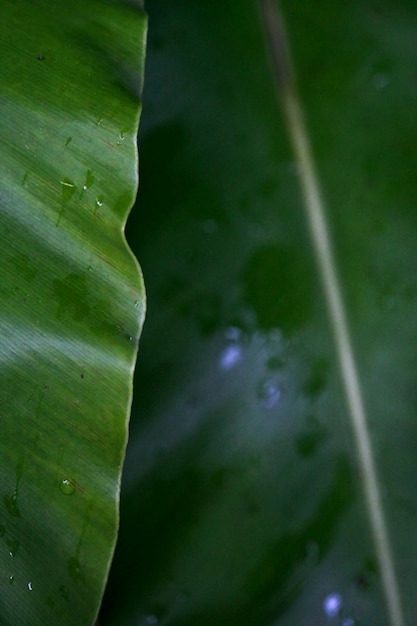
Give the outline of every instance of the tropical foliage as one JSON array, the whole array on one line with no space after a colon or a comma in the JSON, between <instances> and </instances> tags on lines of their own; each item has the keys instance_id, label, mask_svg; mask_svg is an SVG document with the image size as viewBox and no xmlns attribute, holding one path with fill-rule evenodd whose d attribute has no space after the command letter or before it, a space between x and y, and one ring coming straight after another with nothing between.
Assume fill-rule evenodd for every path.
<instances>
[{"instance_id":1,"label":"tropical foliage","mask_svg":"<svg viewBox=\"0 0 417 626\"><path fill-rule=\"evenodd\" d=\"M128 225L128 238L147 278L148 310L137 370L130 436L122 485L120 536L100 617L100 626L360 626L403 626L414 622L416 467L415 386L417 289L415 275L417 215L415 210L417 14L412 0L280 1L263 2L147 0L150 24L140 148L140 194ZM142 282L121 234L136 188L137 169L135 145L146 20L136 0L4 1L0 10L2 29L0 180L2 296L0 485L0 625L93 624L116 537L118 489L131 391L131 376L144 304Z\"/></svg>"},{"instance_id":2,"label":"tropical foliage","mask_svg":"<svg viewBox=\"0 0 417 626\"><path fill-rule=\"evenodd\" d=\"M120 475L126 441L133 366L144 305L143 287L136 262L126 246L122 230L136 192L137 180L136 142L146 21L140 5L113 0L55 0L5 0L1 6L0 229L1 302L0 389L0 625L91 625L97 614L116 540Z\"/></svg>"},{"instance_id":3,"label":"tropical foliage","mask_svg":"<svg viewBox=\"0 0 417 626\"><path fill-rule=\"evenodd\" d=\"M328 626L413 624L415 609L413 573L417 563L415 544L416 472L415 370L417 335L415 168L417 153L416 15L414 2L381 0L330 1L282 0L280 4L290 48L300 105L318 179L366 415L366 423L400 596L400 615L392 613L365 494L352 421L305 210L299 159L295 158L280 94L274 88L274 75L256 2L217 1L203 2L148 0L150 31L140 141L141 168L139 201L130 221L130 239L143 268L148 292L148 316L141 342L130 441L124 477L120 539L104 608L104 624L191 626Z\"/></svg>"}]
</instances>

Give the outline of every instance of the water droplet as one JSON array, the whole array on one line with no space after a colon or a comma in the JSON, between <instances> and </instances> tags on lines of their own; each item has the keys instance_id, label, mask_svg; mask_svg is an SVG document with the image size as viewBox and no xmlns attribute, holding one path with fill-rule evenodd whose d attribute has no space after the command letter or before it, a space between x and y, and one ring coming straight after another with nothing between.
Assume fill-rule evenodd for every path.
<instances>
[{"instance_id":1,"label":"water droplet","mask_svg":"<svg viewBox=\"0 0 417 626\"><path fill-rule=\"evenodd\" d=\"M33 590L32 582L29 581L27 584L28 590L31 591Z\"/></svg>"},{"instance_id":2,"label":"water droplet","mask_svg":"<svg viewBox=\"0 0 417 626\"><path fill-rule=\"evenodd\" d=\"M274 407L278 402L281 396L281 390L278 383L275 379L268 378L260 383L258 387L258 397L261 403L266 409L270 409Z\"/></svg>"},{"instance_id":3,"label":"water droplet","mask_svg":"<svg viewBox=\"0 0 417 626\"><path fill-rule=\"evenodd\" d=\"M146 625L149 626L156 626L159 622L157 616L152 614L153 615L148 615L146 618Z\"/></svg>"},{"instance_id":4,"label":"water droplet","mask_svg":"<svg viewBox=\"0 0 417 626\"><path fill-rule=\"evenodd\" d=\"M233 327L228 327L225 332L225 337L228 343L228 344L223 350L220 356L219 363L220 370L229 371L242 359L242 348L239 342L241 335L240 329Z\"/></svg>"},{"instance_id":5,"label":"water droplet","mask_svg":"<svg viewBox=\"0 0 417 626\"><path fill-rule=\"evenodd\" d=\"M87 170L86 178L81 194L82 197L83 192L90 188L93 184L95 180L95 178L92 170Z\"/></svg>"},{"instance_id":6,"label":"water droplet","mask_svg":"<svg viewBox=\"0 0 417 626\"><path fill-rule=\"evenodd\" d=\"M67 587L63 585L61 585L58 590L61 597L65 599L66 600L68 600L69 596L69 593Z\"/></svg>"},{"instance_id":7,"label":"water droplet","mask_svg":"<svg viewBox=\"0 0 417 626\"><path fill-rule=\"evenodd\" d=\"M226 371L230 370L241 360L242 356L242 351L241 346L232 344L224 349L220 357L219 365L222 370Z\"/></svg>"},{"instance_id":8,"label":"water droplet","mask_svg":"<svg viewBox=\"0 0 417 626\"><path fill-rule=\"evenodd\" d=\"M342 623L342 626L355 626L356 622L357 621L353 618L350 617L346 618L345 618Z\"/></svg>"},{"instance_id":9,"label":"water droplet","mask_svg":"<svg viewBox=\"0 0 417 626\"><path fill-rule=\"evenodd\" d=\"M56 224L56 227L58 227L63 214L65 205L69 202L75 193L77 189L77 187L74 182L67 178L62 179L64 180L59 181L62 187L62 202L61 207Z\"/></svg>"},{"instance_id":10,"label":"water droplet","mask_svg":"<svg viewBox=\"0 0 417 626\"><path fill-rule=\"evenodd\" d=\"M135 308L138 308L140 303L139 300L136 300L134 303Z\"/></svg>"},{"instance_id":11,"label":"water droplet","mask_svg":"<svg viewBox=\"0 0 417 626\"><path fill-rule=\"evenodd\" d=\"M341 595L338 593L334 593L327 595L323 602L323 609L326 615L330 618L336 617L340 613L343 603Z\"/></svg>"},{"instance_id":12,"label":"water droplet","mask_svg":"<svg viewBox=\"0 0 417 626\"><path fill-rule=\"evenodd\" d=\"M13 575L10 575L9 578L9 582L10 584L14 584L14 580L15 580Z\"/></svg>"},{"instance_id":13,"label":"water droplet","mask_svg":"<svg viewBox=\"0 0 417 626\"><path fill-rule=\"evenodd\" d=\"M117 142L117 145L121 145L124 141L125 139L125 135L129 128L125 127L120 130L120 131Z\"/></svg>"},{"instance_id":14,"label":"water droplet","mask_svg":"<svg viewBox=\"0 0 417 626\"><path fill-rule=\"evenodd\" d=\"M61 181L59 181L62 187L62 201L64 204L68 202L73 196L76 191L77 187L74 183L74 182L67 178L65 178Z\"/></svg>"},{"instance_id":15,"label":"water droplet","mask_svg":"<svg viewBox=\"0 0 417 626\"><path fill-rule=\"evenodd\" d=\"M70 495L74 494L76 489L75 485L72 480L66 478L61 481L60 486L61 492L65 495Z\"/></svg>"},{"instance_id":16,"label":"water droplet","mask_svg":"<svg viewBox=\"0 0 417 626\"><path fill-rule=\"evenodd\" d=\"M98 209L102 207L103 205L104 199L103 195L99 195L96 199L95 204L94 215L97 213Z\"/></svg>"}]
</instances>

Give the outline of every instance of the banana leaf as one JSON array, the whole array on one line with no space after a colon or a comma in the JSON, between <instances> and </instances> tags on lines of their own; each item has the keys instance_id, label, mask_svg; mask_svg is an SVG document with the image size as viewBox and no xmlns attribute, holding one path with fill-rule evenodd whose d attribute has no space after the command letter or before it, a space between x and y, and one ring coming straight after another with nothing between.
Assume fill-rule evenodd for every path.
<instances>
[{"instance_id":1,"label":"banana leaf","mask_svg":"<svg viewBox=\"0 0 417 626\"><path fill-rule=\"evenodd\" d=\"M98 612L116 540L120 478L126 440L135 355L144 311L144 294L140 272L124 238L123 228L137 188L137 163L136 140L140 103L146 21L140 1L108 0L3 0L0 9L0 112L0 338L0 626L92 625Z\"/></svg>"},{"instance_id":2,"label":"banana leaf","mask_svg":"<svg viewBox=\"0 0 417 626\"><path fill-rule=\"evenodd\" d=\"M141 206L130 224L130 239L147 277L149 319L143 335L121 505L121 532L100 621L113 626L351 626L355 625L402 626L415 622L417 426L416 418L417 306L416 117L417 15L412 1L370 0L284 0L279 4L217 0L203 2L148 0L150 34L141 141Z\"/></svg>"}]
</instances>

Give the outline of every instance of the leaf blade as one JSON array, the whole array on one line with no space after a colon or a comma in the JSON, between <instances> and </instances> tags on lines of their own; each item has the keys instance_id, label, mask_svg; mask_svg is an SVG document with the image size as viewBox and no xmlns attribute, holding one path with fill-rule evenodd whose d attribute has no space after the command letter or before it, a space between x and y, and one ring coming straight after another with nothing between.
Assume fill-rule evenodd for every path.
<instances>
[{"instance_id":1,"label":"leaf blade","mask_svg":"<svg viewBox=\"0 0 417 626\"><path fill-rule=\"evenodd\" d=\"M118 492L125 445L136 349L144 311L143 283L137 264L125 243L123 229L137 186L136 137L146 21L140 3L131 5L121 2L32 3L24 1L3 3L1 53L2 112L0 169L2 183L0 216L2 233L1 390L2 435L0 442L2 496L0 558L2 593L0 616L1 624L92 624L97 613L115 543L118 521ZM122 33L124 38L108 52L101 42Z\"/></svg>"}]
</instances>

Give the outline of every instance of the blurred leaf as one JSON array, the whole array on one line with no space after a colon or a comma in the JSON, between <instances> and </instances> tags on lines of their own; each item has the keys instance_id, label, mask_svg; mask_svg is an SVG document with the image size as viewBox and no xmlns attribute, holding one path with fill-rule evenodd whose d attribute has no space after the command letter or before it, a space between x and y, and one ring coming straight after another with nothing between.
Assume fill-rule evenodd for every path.
<instances>
[{"instance_id":1,"label":"blurred leaf","mask_svg":"<svg viewBox=\"0 0 417 626\"><path fill-rule=\"evenodd\" d=\"M115 542L118 522L119 483L127 431L127 417L130 410L132 373L144 307L143 286L136 262L124 242L123 227L137 188L136 138L146 22L140 2L117 0L36 0L3 0L0 10L1 97L0 152L1 303L0 390L0 625L92 625L98 610Z\"/></svg>"},{"instance_id":2,"label":"blurred leaf","mask_svg":"<svg viewBox=\"0 0 417 626\"><path fill-rule=\"evenodd\" d=\"M326 215L343 294L365 407L404 617L389 617L381 569L368 512L355 439L305 209L300 168L291 149L283 106L277 107L273 78L256 3L219 2L199 3L178 0L173 10L159 0L149 0L150 36L141 145L141 179L140 208L130 225L130 240L140 258L148 283L149 315L142 342L131 436L125 469L120 538L102 614L103 624L130 626L311 626L396 625L413 623L415 611L414 573L417 563L415 524L417 498L415 489L417 432L415 375L417 335L415 164L417 158L416 5L406 1L282 1L282 5L304 117L327 210Z\"/></svg>"}]
</instances>

